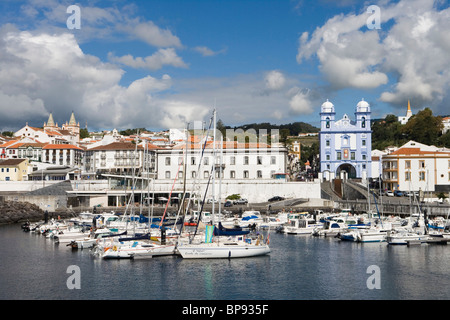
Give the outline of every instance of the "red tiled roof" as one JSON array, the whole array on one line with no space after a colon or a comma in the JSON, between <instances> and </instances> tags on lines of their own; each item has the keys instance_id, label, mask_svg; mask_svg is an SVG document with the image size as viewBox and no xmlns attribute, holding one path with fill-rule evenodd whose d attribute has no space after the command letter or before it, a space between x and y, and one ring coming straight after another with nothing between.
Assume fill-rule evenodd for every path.
<instances>
[{"instance_id":1,"label":"red tiled roof","mask_svg":"<svg viewBox=\"0 0 450 320\"><path fill-rule=\"evenodd\" d=\"M419 148L414 148L404 147L406 148L401 148L389 154L390 155L421 155L440 154L446 154L450 155L450 153L449 152L433 151L426 151L422 150Z\"/></svg>"},{"instance_id":2,"label":"red tiled roof","mask_svg":"<svg viewBox=\"0 0 450 320\"><path fill-rule=\"evenodd\" d=\"M5 148L7 148L17 143L19 143L19 140L11 140L4 143L5 144L0 145L0 147Z\"/></svg>"},{"instance_id":3,"label":"red tiled roof","mask_svg":"<svg viewBox=\"0 0 450 320\"><path fill-rule=\"evenodd\" d=\"M6 159L8 160L0 161L0 166L14 166L18 165L23 162L27 160L28 159Z\"/></svg>"},{"instance_id":4,"label":"red tiled roof","mask_svg":"<svg viewBox=\"0 0 450 320\"><path fill-rule=\"evenodd\" d=\"M90 150L96 150L100 151L107 150L135 150L136 146L135 144L126 142L113 142L113 143L96 147L89 149ZM141 146L137 146L137 149L142 150L143 150L143 147Z\"/></svg>"},{"instance_id":5,"label":"red tiled roof","mask_svg":"<svg viewBox=\"0 0 450 320\"><path fill-rule=\"evenodd\" d=\"M268 144L264 143L241 143L236 141L233 141L229 142L223 142L222 146L224 150L225 149L259 149L268 148L272 147ZM195 149L203 148L204 143L200 143L194 144L190 143L188 148ZM213 147L213 141L207 141L206 144L206 149L212 149ZM175 145L174 149L184 149L186 144L180 144L176 146ZM216 142L216 148L220 148L220 142Z\"/></svg>"},{"instance_id":6,"label":"red tiled roof","mask_svg":"<svg viewBox=\"0 0 450 320\"><path fill-rule=\"evenodd\" d=\"M71 149L84 150L83 148L69 144L48 144L42 148L45 150L52 149Z\"/></svg>"}]
</instances>

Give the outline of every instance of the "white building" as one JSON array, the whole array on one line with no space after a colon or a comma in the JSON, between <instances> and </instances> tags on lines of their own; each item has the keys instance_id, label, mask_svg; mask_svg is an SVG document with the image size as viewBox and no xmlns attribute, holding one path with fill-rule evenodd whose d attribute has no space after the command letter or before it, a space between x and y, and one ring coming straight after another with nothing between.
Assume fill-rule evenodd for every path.
<instances>
[{"instance_id":1,"label":"white building","mask_svg":"<svg viewBox=\"0 0 450 320\"><path fill-rule=\"evenodd\" d=\"M137 174L141 173L144 169L154 167L155 158L144 160L144 150L148 150L148 153L154 154L157 147L150 144L145 148L142 146L127 142L115 142L108 144L99 146L86 150L85 168L86 172L106 173L117 174L132 174L133 170Z\"/></svg>"},{"instance_id":2,"label":"white building","mask_svg":"<svg viewBox=\"0 0 450 320\"><path fill-rule=\"evenodd\" d=\"M287 151L284 147L275 147L262 143L241 143L233 141L233 142L216 143L216 165L222 164L222 178L225 180L253 180L255 181L276 179L280 174L285 178ZM213 147L213 142L208 142L205 149L203 157L200 164L202 143L198 143L188 144L188 148L187 153L184 152L186 144L180 144L168 150L159 150L157 160L157 179L175 179L178 172L178 178L182 179L185 173L184 162L186 158L186 170L187 174L186 178L193 179L207 180L210 176L214 158ZM220 174L216 171L216 178Z\"/></svg>"},{"instance_id":3,"label":"white building","mask_svg":"<svg viewBox=\"0 0 450 320\"><path fill-rule=\"evenodd\" d=\"M42 162L55 164L56 165L63 166L82 167L82 160L84 152L82 148L69 144L46 144L42 149Z\"/></svg>"},{"instance_id":4,"label":"white building","mask_svg":"<svg viewBox=\"0 0 450 320\"><path fill-rule=\"evenodd\" d=\"M450 117L444 117L442 120L443 128L442 130L442 134L444 134L448 131L450 130Z\"/></svg>"},{"instance_id":5,"label":"white building","mask_svg":"<svg viewBox=\"0 0 450 320\"><path fill-rule=\"evenodd\" d=\"M382 161L383 169L383 188L389 190L413 191L450 192L450 151L433 146L428 146L414 141L410 141L395 151L383 156Z\"/></svg>"}]
</instances>

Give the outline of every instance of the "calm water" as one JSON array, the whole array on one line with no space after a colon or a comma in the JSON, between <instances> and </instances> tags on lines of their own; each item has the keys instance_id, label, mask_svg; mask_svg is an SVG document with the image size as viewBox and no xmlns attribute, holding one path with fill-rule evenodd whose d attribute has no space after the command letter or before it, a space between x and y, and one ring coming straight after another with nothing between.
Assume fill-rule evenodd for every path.
<instances>
[{"instance_id":1,"label":"calm water","mask_svg":"<svg viewBox=\"0 0 450 320\"><path fill-rule=\"evenodd\" d=\"M92 257L88 249L73 251L64 245L59 246L41 236L23 232L19 225L0 226L0 299L16 300L27 299L66 300L113 299L178 300L325 300L412 299L450 299L450 246L441 245L401 246L391 247L386 244L362 244L342 242L333 238L285 235L271 233L271 254L267 256L232 260L186 260L176 257L162 257L145 260L103 260ZM67 267L75 264L81 269L81 289L68 290L66 283L69 275ZM380 289L368 289L366 282L371 275L366 272L371 264L380 267Z\"/></svg>"}]
</instances>

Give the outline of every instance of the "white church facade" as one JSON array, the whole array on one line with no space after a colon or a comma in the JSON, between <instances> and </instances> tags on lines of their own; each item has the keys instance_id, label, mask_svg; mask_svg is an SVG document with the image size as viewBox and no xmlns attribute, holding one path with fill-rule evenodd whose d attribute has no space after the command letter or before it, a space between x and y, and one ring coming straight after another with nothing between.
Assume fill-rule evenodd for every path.
<instances>
[{"instance_id":1,"label":"white church facade","mask_svg":"<svg viewBox=\"0 0 450 320\"><path fill-rule=\"evenodd\" d=\"M371 162L371 151L372 147L371 142L371 113L370 106L366 101L362 100L357 104L355 114L355 120L351 120L346 113L340 121L335 119L336 114L334 106L328 99L321 107L321 130L319 134L320 148L320 171L324 179L329 180L336 178L363 178L372 177Z\"/></svg>"}]
</instances>

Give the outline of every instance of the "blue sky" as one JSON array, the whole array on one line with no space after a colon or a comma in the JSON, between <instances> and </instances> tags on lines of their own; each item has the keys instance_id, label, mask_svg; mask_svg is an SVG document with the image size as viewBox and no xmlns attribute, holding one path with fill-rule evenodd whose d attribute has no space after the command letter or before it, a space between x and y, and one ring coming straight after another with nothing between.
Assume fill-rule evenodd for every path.
<instances>
[{"instance_id":1,"label":"blue sky","mask_svg":"<svg viewBox=\"0 0 450 320\"><path fill-rule=\"evenodd\" d=\"M447 1L411 0L388 1L274 0L151 0L127 1L7 0L0 3L0 130L16 130L26 124L41 126L51 112L58 123L68 121L72 109L83 127L87 121L89 130L140 127L156 130L184 126L188 122L208 119L214 106L224 123L231 126L255 122L286 123L300 121L318 125L320 105L328 98L335 106L338 118L346 113L352 117L357 103L363 98L371 104L374 119L390 113L403 116L409 99L414 112L429 106L435 114L448 114L450 37L447 31L450 12ZM68 30L66 23L70 14L65 11L70 4L80 7L81 29ZM368 29L368 18L379 17L380 29ZM366 11L370 5L378 6L379 15Z\"/></svg>"}]
</instances>

